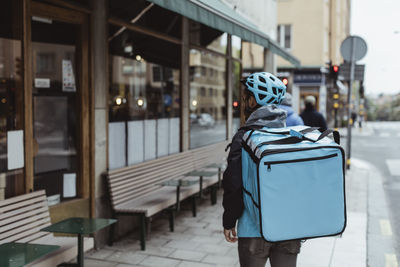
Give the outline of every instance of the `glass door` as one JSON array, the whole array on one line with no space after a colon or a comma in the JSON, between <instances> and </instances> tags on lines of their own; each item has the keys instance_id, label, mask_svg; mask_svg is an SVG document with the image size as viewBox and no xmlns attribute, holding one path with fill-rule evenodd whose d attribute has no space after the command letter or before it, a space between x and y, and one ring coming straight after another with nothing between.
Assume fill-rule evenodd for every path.
<instances>
[{"instance_id":1,"label":"glass door","mask_svg":"<svg viewBox=\"0 0 400 267\"><path fill-rule=\"evenodd\" d=\"M87 62L83 59L88 57L87 50L83 48L84 44L82 37L82 24L57 19L57 16L48 16L40 14L32 16L31 24L32 52L32 92L33 144L33 183L35 191L45 189L48 197L49 205L55 205L66 200L82 197L83 175L85 171L82 162L86 161L84 154L84 145L85 136L89 134L82 115L87 108L88 103L81 100L87 87L87 80L82 79L83 73L87 68ZM63 13L62 18L67 17Z\"/></svg>"}]
</instances>

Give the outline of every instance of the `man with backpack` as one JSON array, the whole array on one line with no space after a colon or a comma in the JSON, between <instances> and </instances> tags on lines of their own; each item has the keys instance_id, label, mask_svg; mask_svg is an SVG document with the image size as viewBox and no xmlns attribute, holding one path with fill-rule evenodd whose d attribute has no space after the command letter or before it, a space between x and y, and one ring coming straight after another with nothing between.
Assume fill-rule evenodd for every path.
<instances>
[{"instance_id":1,"label":"man with backpack","mask_svg":"<svg viewBox=\"0 0 400 267\"><path fill-rule=\"evenodd\" d=\"M243 103L245 110L246 123L233 137L228 158L228 165L223 176L223 186L224 190L223 203L224 210L223 219L224 234L227 241L233 243L238 241L239 260L242 267L250 266L255 267L265 266L268 259L270 259L271 267L296 267L297 255L300 250L300 240L269 243L261 237L260 230L260 225L251 218L243 200L242 167L241 155L242 151L242 140L243 136L248 129L260 128L262 127L277 128L286 127L285 121L287 114L285 110L278 108L285 96L286 90L285 85L275 76L266 72L261 72L252 74L242 81L245 87L243 99ZM236 223L238 220L237 233L236 230Z\"/></svg>"}]
</instances>

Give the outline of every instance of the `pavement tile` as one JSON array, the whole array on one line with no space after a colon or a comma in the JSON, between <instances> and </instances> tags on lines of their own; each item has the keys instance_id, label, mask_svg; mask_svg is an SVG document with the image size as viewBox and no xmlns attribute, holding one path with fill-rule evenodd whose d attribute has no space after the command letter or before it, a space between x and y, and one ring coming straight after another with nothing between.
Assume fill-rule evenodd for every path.
<instances>
[{"instance_id":1,"label":"pavement tile","mask_svg":"<svg viewBox=\"0 0 400 267\"><path fill-rule=\"evenodd\" d=\"M114 262L110 262L101 260L89 259L85 259L84 264L87 267L114 267L119 263Z\"/></svg>"},{"instance_id":2,"label":"pavement tile","mask_svg":"<svg viewBox=\"0 0 400 267\"><path fill-rule=\"evenodd\" d=\"M121 263L132 264L138 264L142 261L147 257L149 256L142 254L141 254L136 251L134 252L128 252L124 251L124 252L119 251L117 252L116 252L106 259L109 261Z\"/></svg>"},{"instance_id":3,"label":"pavement tile","mask_svg":"<svg viewBox=\"0 0 400 267\"><path fill-rule=\"evenodd\" d=\"M208 263L220 265L229 265L231 266L235 264L237 260L238 259L226 256L212 255L207 255L203 260L203 262Z\"/></svg>"},{"instance_id":4,"label":"pavement tile","mask_svg":"<svg viewBox=\"0 0 400 267\"><path fill-rule=\"evenodd\" d=\"M166 258L164 257L150 256L148 257L139 264L145 266L158 267L165 266L172 267L177 266L181 261L173 259Z\"/></svg>"},{"instance_id":5,"label":"pavement tile","mask_svg":"<svg viewBox=\"0 0 400 267\"><path fill-rule=\"evenodd\" d=\"M141 267L141 265L137 265L123 264L118 264L114 267Z\"/></svg>"},{"instance_id":6,"label":"pavement tile","mask_svg":"<svg viewBox=\"0 0 400 267\"><path fill-rule=\"evenodd\" d=\"M206 256L206 253L202 252L186 250L180 249L178 249L169 255L169 258L174 258L183 260L200 261Z\"/></svg>"},{"instance_id":7,"label":"pavement tile","mask_svg":"<svg viewBox=\"0 0 400 267\"><path fill-rule=\"evenodd\" d=\"M187 261L183 261L177 266L180 267L207 267L214 266L216 265L210 264L202 263Z\"/></svg>"},{"instance_id":8,"label":"pavement tile","mask_svg":"<svg viewBox=\"0 0 400 267\"><path fill-rule=\"evenodd\" d=\"M216 245L218 244L207 243L209 244L202 244L195 249L197 250L209 253L209 254L224 255L230 250L230 248L226 246Z\"/></svg>"},{"instance_id":9,"label":"pavement tile","mask_svg":"<svg viewBox=\"0 0 400 267\"><path fill-rule=\"evenodd\" d=\"M115 253L115 250L103 249L99 250L94 250L87 253L85 253L85 257L93 259L97 259L101 260L106 258L110 256L114 253Z\"/></svg>"},{"instance_id":10,"label":"pavement tile","mask_svg":"<svg viewBox=\"0 0 400 267\"><path fill-rule=\"evenodd\" d=\"M200 243L193 241L187 242L189 241L183 240L171 240L171 241L165 244L164 247L170 248L181 249L188 249L196 251L198 246L200 245Z\"/></svg>"},{"instance_id":11,"label":"pavement tile","mask_svg":"<svg viewBox=\"0 0 400 267\"><path fill-rule=\"evenodd\" d=\"M147 255L151 255L155 256L166 257L168 256L176 250L175 248L170 248L166 247L158 246L151 245L146 243L146 250L142 251L142 250L137 251L137 253Z\"/></svg>"}]
</instances>

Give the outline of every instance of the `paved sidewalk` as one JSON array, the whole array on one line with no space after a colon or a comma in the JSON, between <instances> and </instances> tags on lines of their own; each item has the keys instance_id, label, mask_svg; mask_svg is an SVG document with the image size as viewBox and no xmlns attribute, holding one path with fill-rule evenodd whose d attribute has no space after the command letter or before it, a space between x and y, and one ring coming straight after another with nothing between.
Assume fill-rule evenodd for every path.
<instances>
[{"instance_id":1,"label":"paved sidewalk","mask_svg":"<svg viewBox=\"0 0 400 267\"><path fill-rule=\"evenodd\" d=\"M110 247L88 253L85 260L85 267L101 267L105 266L116 267L141 266L188 266L192 267L201 266L239 266L238 262L237 245L228 243L224 240L221 223L222 208L221 204L222 192L220 192L217 205L211 206L209 201L202 201L196 218L192 218L190 210L180 212L176 219L175 233L168 232L168 220L160 218L155 220L152 225L152 231L147 242L147 251L141 251L137 237L129 236ZM302 245L302 249L298 259L298 267L344 267L349 266L353 267L366 266L366 236L367 226L366 203L367 186L365 176L365 170L352 165L352 169L347 175L346 180L347 196L348 224L345 232L342 237L321 238L307 241Z\"/></svg>"}]
</instances>

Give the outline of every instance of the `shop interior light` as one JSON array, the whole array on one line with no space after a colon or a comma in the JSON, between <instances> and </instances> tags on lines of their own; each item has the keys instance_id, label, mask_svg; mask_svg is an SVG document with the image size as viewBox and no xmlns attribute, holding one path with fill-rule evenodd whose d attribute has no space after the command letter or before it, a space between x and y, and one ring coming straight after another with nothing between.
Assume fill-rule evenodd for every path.
<instances>
[{"instance_id":1,"label":"shop interior light","mask_svg":"<svg viewBox=\"0 0 400 267\"><path fill-rule=\"evenodd\" d=\"M117 97L115 100L116 105L118 105L118 106L122 104L122 98L121 97Z\"/></svg>"},{"instance_id":2,"label":"shop interior light","mask_svg":"<svg viewBox=\"0 0 400 267\"><path fill-rule=\"evenodd\" d=\"M334 95L333 93L333 98L335 99L339 99L339 94L335 93Z\"/></svg>"},{"instance_id":3,"label":"shop interior light","mask_svg":"<svg viewBox=\"0 0 400 267\"><path fill-rule=\"evenodd\" d=\"M285 86L289 85L288 84L288 79L287 78L283 78L282 81Z\"/></svg>"},{"instance_id":4,"label":"shop interior light","mask_svg":"<svg viewBox=\"0 0 400 267\"><path fill-rule=\"evenodd\" d=\"M236 107L234 108L238 107L238 101L234 101L233 103L233 107Z\"/></svg>"},{"instance_id":5,"label":"shop interior light","mask_svg":"<svg viewBox=\"0 0 400 267\"><path fill-rule=\"evenodd\" d=\"M133 50L133 46L131 45L126 45L124 48L124 52L127 53L132 53Z\"/></svg>"},{"instance_id":6,"label":"shop interior light","mask_svg":"<svg viewBox=\"0 0 400 267\"><path fill-rule=\"evenodd\" d=\"M143 58L139 55L136 55L136 59L137 61L141 61L142 59Z\"/></svg>"},{"instance_id":7,"label":"shop interior light","mask_svg":"<svg viewBox=\"0 0 400 267\"><path fill-rule=\"evenodd\" d=\"M141 107L144 105L144 100L140 98L137 100L137 104L140 108Z\"/></svg>"},{"instance_id":8,"label":"shop interior light","mask_svg":"<svg viewBox=\"0 0 400 267\"><path fill-rule=\"evenodd\" d=\"M192 102L192 106L196 107L198 103L197 100L193 100Z\"/></svg>"}]
</instances>

